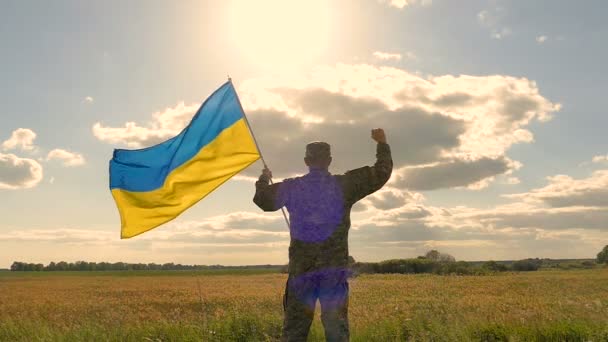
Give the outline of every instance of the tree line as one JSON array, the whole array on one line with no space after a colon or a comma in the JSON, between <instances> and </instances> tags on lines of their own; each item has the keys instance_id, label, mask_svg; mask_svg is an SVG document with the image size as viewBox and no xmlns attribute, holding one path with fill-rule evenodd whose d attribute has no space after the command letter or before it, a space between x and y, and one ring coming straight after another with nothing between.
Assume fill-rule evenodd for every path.
<instances>
[{"instance_id":1,"label":"tree line","mask_svg":"<svg viewBox=\"0 0 608 342\"><path fill-rule=\"evenodd\" d=\"M448 254L442 253L436 250L431 250L424 255L416 258L404 259L395 259L378 262L357 262L351 258L350 263L350 268L357 274L390 273L415 274L422 273L468 275L480 275L492 273L512 271L519 272L536 271L542 268L569 269L582 269L593 268L602 263L608 263L608 245L603 252L606 259L600 259L598 254L597 262L592 260L559 260L531 258L514 261L494 261L476 262L456 261L454 257Z\"/></svg>"},{"instance_id":2,"label":"tree line","mask_svg":"<svg viewBox=\"0 0 608 342\"><path fill-rule=\"evenodd\" d=\"M171 263L158 264L156 263L133 263L117 262L113 263L107 262L88 262L84 261L68 262L63 261L57 262L50 262L47 266L40 263L29 263L14 261L10 268L11 271L128 271L151 270L206 270L229 269L248 269L281 267L276 265L231 266L215 265L187 265Z\"/></svg>"},{"instance_id":3,"label":"tree line","mask_svg":"<svg viewBox=\"0 0 608 342\"><path fill-rule=\"evenodd\" d=\"M353 257L349 257L349 267L356 273L423 273L446 274L483 274L491 272L522 271L535 271L541 268L573 269L592 268L599 264L608 264L608 244L598 253L596 261L588 260L559 260L532 258L515 261L497 261L475 262L458 261L451 255L434 250L428 251L425 255L409 259L396 259L377 262L356 262ZM276 268L286 272L287 267L278 265L228 266L218 265L187 265L171 263L158 264L154 263L96 262L79 261L75 262L51 262L47 265L39 263L29 263L16 261L10 266L10 271L126 271L149 270L199 270Z\"/></svg>"}]
</instances>

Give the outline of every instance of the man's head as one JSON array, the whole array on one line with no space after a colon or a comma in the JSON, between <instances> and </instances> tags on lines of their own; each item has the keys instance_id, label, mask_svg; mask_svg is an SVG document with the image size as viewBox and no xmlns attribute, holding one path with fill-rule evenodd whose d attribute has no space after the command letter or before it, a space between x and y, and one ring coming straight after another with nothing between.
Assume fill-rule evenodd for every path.
<instances>
[{"instance_id":1,"label":"man's head","mask_svg":"<svg viewBox=\"0 0 608 342\"><path fill-rule=\"evenodd\" d=\"M304 160L307 166L310 168L324 169L327 170L332 161L331 154L330 145L324 142L312 142L306 145L306 152Z\"/></svg>"}]
</instances>

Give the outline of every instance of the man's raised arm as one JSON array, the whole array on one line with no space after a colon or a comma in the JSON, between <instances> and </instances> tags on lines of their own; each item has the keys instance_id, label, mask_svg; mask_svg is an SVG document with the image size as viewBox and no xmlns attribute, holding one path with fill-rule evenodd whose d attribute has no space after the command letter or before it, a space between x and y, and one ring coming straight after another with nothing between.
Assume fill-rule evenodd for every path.
<instances>
[{"instance_id":1,"label":"man's raised arm","mask_svg":"<svg viewBox=\"0 0 608 342\"><path fill-rule=\"evenodd\" d=\"M372 139L377 142L376 162L372 167L368 166L346 172L347 188L347 195L353 204L357 201L378 190L389 180L392 172L393 164L390 147L387 143L386 135L383 129L380 128L372 130L371 135Z\"/></svg>"}]
</instances>

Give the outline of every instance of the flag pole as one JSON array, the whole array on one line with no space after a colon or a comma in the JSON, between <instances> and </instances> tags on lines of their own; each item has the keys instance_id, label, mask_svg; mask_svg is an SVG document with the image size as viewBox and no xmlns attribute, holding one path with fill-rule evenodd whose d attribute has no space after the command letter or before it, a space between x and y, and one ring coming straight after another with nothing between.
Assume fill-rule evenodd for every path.
<instances>
[{"instance_id":1,"label":"flag pole","mask_svg":"<svg viewBox=\"0 0 608 342\"><path fill-rule=\"evenodd\" d=\"M255 135L249 122L246 114L242 105L238 94L235 89L236 98L239 105L243 114L244 119L247 126L252 136L257 149L260 155L260 158L265 168L268 169L268 167L265 161ZM280 207L289 230L290 227L290 222L284 209L284 207ZM228 80L234 89L234 86L232 82L232 78L228 75ZM271 184L274 184L271 177L269 179Z\"/></svg>"}]
</instances>

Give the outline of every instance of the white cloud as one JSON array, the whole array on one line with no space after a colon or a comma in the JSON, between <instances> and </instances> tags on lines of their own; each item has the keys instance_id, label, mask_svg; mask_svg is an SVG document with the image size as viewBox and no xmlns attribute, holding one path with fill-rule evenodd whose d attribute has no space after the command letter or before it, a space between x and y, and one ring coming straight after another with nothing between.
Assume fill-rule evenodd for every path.
<instances>
[{"instance_id":1,"label":"white cloud","mask_svg":"<svg viewBox=\"0 0 608 342\"><path fill-rule=\"evenodd\" d=\"M94 102L94 98L90 96L86 96L83 100L85 103L89 103L89 104Z\"/></svg>"},{"instance_id":2,"label":"white cloud","mask_svg":"<svg viewBox=\"0 0 608 342\"><path fill-rule=\"evenodd\" d=\"M485 188L488 184L484 180L493 180L494 175L507 174L519 168L519 164L503 157L494 159L486 157L477 160L458 159L449 161L420 166L411 167L407 167L395 170L391 183L395 186L418 191L433 190L445 188L471 187L475 189Z\"/></svg>"},{"instance_id":3,"label":"white cloud","mask_svg":"<svg viewBox=\"0 0 608 342\"><path fill-rule=\"evenodd\" d=\"M392 53L377 51L376 50L373 54L374 57L381 60L392 60L399 61L402 59L402 55L398 53Z\"/></svg>"},{"instance_id":4,"label":"white cloud","mask_svg":"<svg viewBox=\"0 0 608 342\"><path fill-rule=\"evenodd\" d=\"M498 30L493 30L491 37L499 40L511 35L512 32L510 28L506 27L504 27Z\"/></svg>"},{"instance_id":5,"label":"white cloud","mask_svg":"<svg viewBox=\"0 0 608 342\"><path fill-rule=\"evenodd\" d=\"M506 195L506 197L514 199L519 199L529 203L541 203L555 208L580 206L591 207L608 207L608 170L596 170L590 177L582 179L575 179L566 175L559 175L548 177L549 185L542 188L534 189L526 193L518 194Z\"/></svg>"},{"instance_id":6,"label":"white cloud","mask_svg":"<svg viewBox=\"0 0 608 342\"><path fill-rule=\"evenodd\" d=\"M484 28L490 31L490 36L494 39L502 39L512 34L512 31L510 27L504 25L503 20L505 16L505 10L501 7L498 7L490 9L484 10L477 14L477 19L480 25Z\"/></svg>"},{"instance_id":7,"label":"white cloud","mask_svg":"<svg viewBox=\"0 0 608 342\"><path fill-rule=\"evenodd\" d=\"M62 162L63 166L69 167L85 165L85 161L84 157L80 154L71 152L61 149L54 149L49 152L46 159L47 161L54 160L58 160Z\"/></svg>"},{"instance_id":8,"label":"white cloud","mask_svg":"<svg viewBox=\"0 0 608 342\"><path fill-rule=\"evenodd\" d=\"M159 143L176 135L189 123L200 106L195 104L187 106L182 102L177 104L174 108L168 108L163 111L152 114L153 120L145 126L140 126L134 122L128 122L122 127L105 127L99 122L93 126L93 133L99 140L113 144L123 144L132 148L138 148L144 146L150 146Z\"/></svg>"},{"instance_id":9,"label":"white cloud","mask_svg":"<svg viewBox=\"0 0 608 342\"><path fill-rule=\"evenodd\" d=\"M43 242L84 243L107 242L116 239L117 234L105 231L97 231L81 229L23 229L0 233L0 241L8 241L19 242L32 241Z\"/></svg>"},{"instance_id":10,"label":"white cloud","mask_svg":"<svg viewBox=\"0 0 608 342\"><path fill-rule=\"evenodd\" d=\"M407 6L414 5L428 6L432 4L432 0L377 0L381 3L386 3L393 7L400 9L402 9Z\"/></svg>"},{"instance_id":11,"label":"white cloud","mask_svg":"<svg viewBox=\"0 0 608 342\"><path fill-rule=\"evenodd\" d=\"M359 260L370 261L401 257L414 257L434 248L454 255L458 259L478 260L489 259L513 259L529 257L591 257L604 245L608 235L608 204L604 201L576 201L570 206L547 206L546 193L559 193L561 197L573 195L577 199L579 193L601 188L606 182L604 173L597 173L585 180L560 177L549 177L551 184L547 187L530 191L526 196L539 197L534 201L523 201L524 196L512 196L513 203L486 209L459 207L444 208L427 205L422 195L388 186L362 201L367 207L366 213L354 213L353 226L350 235L351 254ZM227 263L232 259L238 264L279 263L286 259L286 253L289 242L289 233L280 213L236 212L199 221L177 221L127 241L119 241L118 231L105 231L78 229L21 229L0 233L0 243L26 244L47 243L64 246L90 246L91 250L105 248L100 259L107 258L107 250L139 251L139 257L133 260L142 261L151 253L169 261L198 260L190 263L207 263L212 260L216 263ZM260 250L273 253L269 260L259 257Z\"/></svg>"},{"instance_id":12,"label":"white cloud","mask_svg":"<svg viewBox=\"0 0 608 342\"><path fill-rule=\"evenodd\" d=\"M497 228L508 228L542 230L571 230L575 229L588 230L596 230L608 232L608 208L604 207L581 207L545 208L537 208L533 207L527 208L499 208L486 212L480 211L476 214L476 218L485 225Z\"/></svg>"},{"instance_id":13,"label":"white cloud","mask_svg":"<svg viewBox=\"0 0 608 342\"><path fill-rule=\"evenodd\" d=\"M608 155L597 155L599 156L594 156L592 160L593 163L601 163L608 162Z\"/></svg>"},{"instance_id":14,"label":"white cloud","mask_svg":"<svg viewBox=\"0 0 608 342\"><path fill-rule=\"evenodd\" d=\"M258 177L249 176L241 175L240 174L231 178L232 180L241 181L247 182L254 183L258 180Z\"/></svg>"},{"instance_id":15,"label":"white cloud","mask_svg":"<svg viewBox=\"0 0 608 342\"><path fill-rule=\"evenodd\" d=\"M2 143L2 147L5 151L19 148L24 151L34 151L36 148L34 141L37 135L33 130L25 128L18 128L12 132L11 137Z\"/></svg>"},{"instance_id":16,"label":"white cloud","mask_svg":"<svg viewBox=\"0 0 608 342\"><path fill-rule=\"evenodd\" d=\"M542 44L547 41L548 37L546 35L543 35L536 37L536 41L540 44Z\"/></svg>"},{"instance_id":17,"label":"white cloud","mask_svg":"<svg viewBox=\"0 0 608 342\"><path fill-rule=\"evenodd\" d=\"M442 251L455 254L457 258L485 259L487 254L494 259L509 259L529 257L577 258L594 256L605 244L608 237L608 170L595 171L589 178L577 179L562 175L548 177L549 185L526 193L507 196L513 202L487 209L460 207L441 208L426 205L422 201L415 203L398 202L394 208L385 210L369 207L363 219L353 221L352 240L366 243L351 243L360 254L368 249L383 249L383 253L390 253L392 247L407 248L408 253L421 253L430 246L440 246ZM464 246L475 247L473 251L467 251ZM494 246L494 250L484 248Z\"/></svg>"},{"instance_id":18,"label":"white cloud","mask_svg":"<svg viewBox=\"0 0 608 342\"><path fill-rule=\"evenodd\" d=\"M202 221L173 222L146 233L136 238L125 241L120 241L118 230L108 231L66 228L54 229L22 229L0 233L0 241L9 241L52 242L82 244L89 245L115 243L135 244L148 247L161 245L167 247L173 246L177 247L186 245L193 246L219 246L232 247L261 245L273 243L284 245L289 241L289 233L282 216L269 214L245 212L239 212L231 214L215 216Z\"/></svg>"},{"instance_id":19,"label":"white cloud","mask_svg":"<svg viewBox=\"0 0 608 342\"><path fill-rule=\"evenodd\" d=\"M32 159L20 158L13 154L6 154L0 153L0 189L7 189L11 190L31 188L37 185L42 180L43 174L43 168L38 162Z\"/></svg>"},{"instance_id":20,"label":"white cloud","mask_svg":"<svg viewBox=\"0 0 608 342\"><path fill-rule=\"evenodd\" d=\"M331 144L334 157L332 172L337 173L373 163L374 145L369 136L369 130L374 127L385 127L392 148L395 172L400 190L407 190L406 186L427 190L448 187L482 188L498 175L509 173L521 165L507 157L506 152L513 144L533 142L534 136L526 127L533 121L546 122L560 106L549 101L541 95L535 82L526 79L499 75L489 76L432 76L424 78L402 69L367 65L338 64L334 66L319 67L302 74L250 79L240 85L239 94L266 159L276 178L287 177L305 172L302 150L306 143L316 140L326 141ZM197 108L180 103L175 107L154 114L152 122L146 125L129 122L123 127L106 127L97 122L93 128L94 135L102 141L136 147L150 146L175 135L188 123ZM247 169L239 179L243 180L258 176L261 165ZM430 175L438 176L442 181L433 186Z\"/></svg>"},{"instance_id":21,"label":"white cloud","mask_svg":"<svg viewBox=\"0 0 608 342\"><path fill-rule=\"evenodd\" d=\"M389 186L385 186L380 190L365 199L361 202L363 206L380 210L389 210L402 207L407 204L417 204L422 203L425 199L422 194L393 188Z\"/></svg>"},{"instance_id":22,"label":"white cloud","mask_svg":"<svg viewBox=\"0 0 608 342\"><path fill-rule=\"evenodd\" d=\"M289 244L288 233L256 231L199 231L194 227L188 231L177 229L173 226L158 228L134 239L120 240L117 228L99 230L66 228L54 229L22 229L0 232L0 248L4 253L0 257L0 266L8 267L15 257L21 255L20 260L29 262L72 261L76 260L143 263L152 262L158 263L173 262L187 264L227 265L282 264L287 263L287 251ZM166 230L175 233L167 235L159 234ZM21 253L28 250L27 256ZM48 253L50 247L54 253Z\"/></svg>"}]
</instances>

